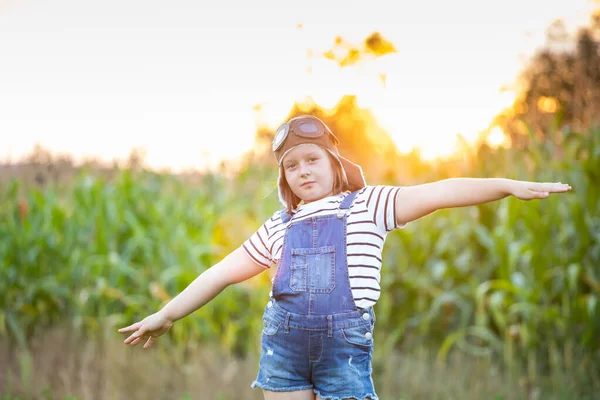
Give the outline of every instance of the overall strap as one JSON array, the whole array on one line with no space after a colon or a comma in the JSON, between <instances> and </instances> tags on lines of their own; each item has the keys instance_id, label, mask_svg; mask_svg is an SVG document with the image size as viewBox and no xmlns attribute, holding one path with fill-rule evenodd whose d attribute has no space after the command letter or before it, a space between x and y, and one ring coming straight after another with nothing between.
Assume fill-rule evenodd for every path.
<instances>
[{"instance_id":1,"label":"overall strap","mask_svg":"<svg viewBox=\"0 0 600 400\"><path fill-rule=\"evenodd\" d=\"M359 192L359 190L352 192L346 196L340 205L339 209L349 209L354 199Z\"/></svg>"},{"instance_id":2,"label":"overall strap","mask_svg":"<svg viewBox=\"0 0 600 400\"><path fill-rule=\"evenodd\" d=\"M292 217L291 215L287 213L287 209L284 209L280 211L280 216L283 223L287 223L291 218Z\"/></svg>"}]
</instances>

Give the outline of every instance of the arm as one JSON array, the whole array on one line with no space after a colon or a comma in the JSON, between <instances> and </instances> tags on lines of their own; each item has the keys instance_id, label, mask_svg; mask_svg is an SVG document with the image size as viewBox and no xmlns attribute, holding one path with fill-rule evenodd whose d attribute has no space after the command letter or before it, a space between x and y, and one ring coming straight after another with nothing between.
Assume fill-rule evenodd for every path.
<instances>
[{"instance_id":1,"label":"arm","mask_svg":"<svg viewBox=\"0 0 600 400\"><path fill-rule=\"evenodd\" d=\"M266 270L257 264L244 252L242 248L238 248L231 253L221 261L201 274L180 293L159 311L168 319L174 322L192 313L209 302L227 287L230 285L244 281Z\"/></svg>"},{"instance_id":2,"label":"arm","mask_svg":"<svg viewBox=\"0 0 600 400\"><path fill-rule=\"evenodd\" d=\"M513 195L521 200L528 200L537 198L542 199L548 197L549 193L565 192L571 189L569 185L558 183L543 183L520 181L501 178L452 178L427 184L405 187L398 193L396 204L396 219L398 224L403 224L420 218L440 209L468 206L480 204L501 199L509 195Z\"/></svg>"},{"instance_id":3,"label":"arm","mask_svg":"<svg viewBox=\"0 0 600 400\"><path fill-rule=\"evenodd\" d=\"M159 311L136 323L124 328L119 329L119 332L135 332L126 339L123 343L135 345L148 338L144 348L150 347L155 338L167 332L174 322L188 315L208 303L228 286L243 281L263 272L265 268L258 265L248 256L242 248L238 248L231 253L221 261L202 273L181 292Z\"/></svg>"}]
</instances>

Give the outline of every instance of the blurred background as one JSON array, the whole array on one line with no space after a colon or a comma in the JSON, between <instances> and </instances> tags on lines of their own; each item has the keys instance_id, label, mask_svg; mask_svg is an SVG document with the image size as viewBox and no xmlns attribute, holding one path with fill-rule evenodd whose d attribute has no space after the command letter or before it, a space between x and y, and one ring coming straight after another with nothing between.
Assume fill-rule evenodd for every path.
<instances>
[{"instance_id":1,"label":"blurred background","mask_svg":"<svg viewBox=\"0 0 600 400\"><path fill-rule=\"evenodd\" d=\"M595 399L600 391L600 2L588 0L399 3L390 1L308 1L293 5L279 1L164 2L127 0L94 3L69 0L10 0L0 3L0 399L262 399L261 391L249 389L258 369L262 312L270 289L270 271L226 290L208 305L180 321L150 349L125 346L116 330L157 311L196 277L239 246L279 208L276 185L277 170L269 147L276 126L293 116L306 113L321 117L341 140L340 153L362 166L369 184L411 185L454 177L503 177L523 180L570 183L572 192L526 203L513 198L473 207L440 211L389 234L385 245L373 364L376 389L383 399Z\"/></svg>"}]
</instances>

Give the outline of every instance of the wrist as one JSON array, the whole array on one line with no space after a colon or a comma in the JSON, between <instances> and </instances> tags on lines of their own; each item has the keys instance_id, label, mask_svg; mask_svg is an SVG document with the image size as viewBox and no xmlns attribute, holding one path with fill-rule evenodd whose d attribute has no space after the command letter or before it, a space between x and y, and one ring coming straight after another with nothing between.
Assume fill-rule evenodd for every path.
<instances>
[{"instance_id":1,"label":"wrist","mask_svg":"<svg viewBox=\"0 0 600 400\"><path fill-rule=\"evenodd\" d=\"M157 314L161 316L163 318L171 323L171 324L174 323L177 319L169 309L169 304L167 304L167 305L157 312Z\"/></svg>"},{"instance_id":2,"label":"wrist","mask_svg":"<svg viewBox=\"0 0 600 400\"><path fill-rule=\"evenodd\" d=\"M504 192L507 196L512 195L516 195L514 194L518 192L517 187L519 185L519 181L514 180L510 179L505 179L505 183L503 186L503 190Z\"/></svg>"}]
</instances>

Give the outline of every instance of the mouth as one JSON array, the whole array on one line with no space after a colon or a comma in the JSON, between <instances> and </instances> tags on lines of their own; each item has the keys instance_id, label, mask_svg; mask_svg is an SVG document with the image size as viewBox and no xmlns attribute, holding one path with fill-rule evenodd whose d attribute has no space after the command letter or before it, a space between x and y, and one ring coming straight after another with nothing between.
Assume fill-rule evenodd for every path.
<instances>
[{"instance_id":1,"label":"mouth","mask_svg":"<svg viewBox=\"0 0 600 400\"><path fill-rule=\"evenodd\" d=\"M308 181L310 182L306 182L301 185L301 187L304 187L312 184L316 182L314 181Z\"/></svg>"}]
</instances>

